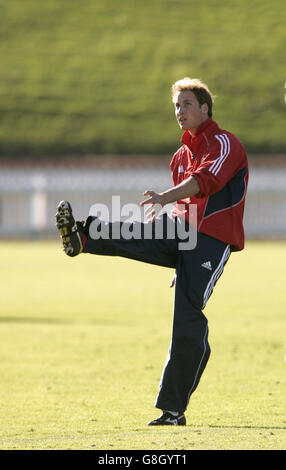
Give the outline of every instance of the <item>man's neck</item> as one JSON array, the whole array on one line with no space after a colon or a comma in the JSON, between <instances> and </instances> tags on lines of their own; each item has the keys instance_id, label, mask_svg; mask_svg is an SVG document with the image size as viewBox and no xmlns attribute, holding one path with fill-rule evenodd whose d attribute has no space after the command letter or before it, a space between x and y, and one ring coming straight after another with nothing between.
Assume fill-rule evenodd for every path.
<instances>
[{"instance_id":1,"label":"man's neck","mask_svg":"<svg viewBox=\"0 0 286 470\"><path fill-rule=\"evenodd\" d=\"M191 137L193 137L199 128L208 118L207 116L206 118L201 121L198 126L197 126L193 128L188 129L189 134L190 132Z\"/></svg>"}]
</instances>

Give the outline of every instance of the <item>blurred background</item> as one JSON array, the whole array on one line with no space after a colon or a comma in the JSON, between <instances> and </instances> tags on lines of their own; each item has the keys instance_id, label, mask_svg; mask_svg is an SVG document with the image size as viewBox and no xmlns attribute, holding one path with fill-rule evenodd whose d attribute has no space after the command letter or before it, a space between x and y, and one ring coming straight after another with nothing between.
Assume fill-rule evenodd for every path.
<instances>
[{"instance_id":1,"label":"blurred background","mask_svg":"<svg viewBox=\"0 0 286 470\"><path fill-rule=\"evenodd\" d=\"M170 91L173 82L186 76L202 79L215 95L214 118L222 128L235 133L243 143L247 151L250 165L250 177L245 217L245 231L248 238L286 238L286 65L286 10L284 0L231 0L227 2L208 0L197 2L190 0L51 0L14 0L10 2L0 0L1 49L0 83L0 239L33 239L58 237L53 220L60 199L69 199L77 219L86 218L93 203L104 202L110 206L112 195L120 195L122 204L141 201L145 189L164 190L172 184L168 164L180 144L181 133L175 120Z\"/></svg>"}]
</instances>

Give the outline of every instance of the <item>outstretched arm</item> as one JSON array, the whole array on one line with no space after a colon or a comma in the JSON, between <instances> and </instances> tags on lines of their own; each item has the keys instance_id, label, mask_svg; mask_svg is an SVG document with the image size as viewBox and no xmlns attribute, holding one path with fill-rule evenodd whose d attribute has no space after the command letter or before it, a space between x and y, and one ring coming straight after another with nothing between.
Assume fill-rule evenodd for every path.
<instances>
[{"instance_id":1,"label":"outstretched arm","mask_svg":"<svg viewBox=\"0 0 286 470\"><path fill-rule=\"evenodd\" d=\"M167 190L161 193L157 193L151 190L145 191L143 196L149 196L144 200L140 204L140 206L149 205L151 206L147 214L148 216L152 217L152 221L154 221L160 209L167 204L184 199L189 198L195 195L200 192L200 188L199 184L194 176L191 176L178 185Z\"/></svg>"}]
</instances>

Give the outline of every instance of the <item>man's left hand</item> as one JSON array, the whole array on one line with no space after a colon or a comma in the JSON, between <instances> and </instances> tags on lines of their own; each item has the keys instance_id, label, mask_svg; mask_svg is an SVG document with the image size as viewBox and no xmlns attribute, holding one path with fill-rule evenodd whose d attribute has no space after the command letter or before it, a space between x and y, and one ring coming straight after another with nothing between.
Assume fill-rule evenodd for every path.
<instances>
[{"instance_id":1,"label":"man's left hand","mask_svg":"<svg viewBox=\"0 0 286 470\"><path fill-rule=\"evenodd\" d=\"M144 196L148 196L147 199L143 200L140 204L141 207L146 206L144 205L151 206L146 209L145 210L145 214L147 218L151 218L153 222L161 211L163 207L165 204L163 194L154 192L154 191L149 190L144 192Z\"/></svg>"}]
</instances>

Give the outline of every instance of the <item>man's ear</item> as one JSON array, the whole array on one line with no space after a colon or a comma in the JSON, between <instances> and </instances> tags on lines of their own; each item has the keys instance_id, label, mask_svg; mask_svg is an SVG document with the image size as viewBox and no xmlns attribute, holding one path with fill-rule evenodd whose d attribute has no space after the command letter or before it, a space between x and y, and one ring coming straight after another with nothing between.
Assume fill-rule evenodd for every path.
<instances>
[{"instance_id":1,"label":"man's ear","mask_svg":"<svg viewBox=\"0 0 286 470\"><path fill-rule=\"evenodd\" d=\"M201 109L204 114L208 114L208 107L207 103L205 103L201 105Z\"/></svg>"}]
</instances>

